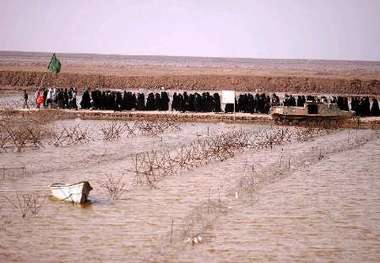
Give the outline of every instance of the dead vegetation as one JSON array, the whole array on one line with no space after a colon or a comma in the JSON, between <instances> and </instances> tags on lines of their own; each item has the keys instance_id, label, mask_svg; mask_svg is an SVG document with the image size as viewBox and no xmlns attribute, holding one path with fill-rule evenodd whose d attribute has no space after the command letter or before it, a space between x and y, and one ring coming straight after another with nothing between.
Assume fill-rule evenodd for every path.
<instances>
[{"instance_id":1,"label":"dead vegetation","mask_svg":"<svg viewBox=\"0 0 380 263\"><path fill-rule=\"evenodd\" d=\"M168 150L163 150L159 151L151 151L139 153L135 154L133 158L134 166L134 171L137 185L148 185L153 188L156 188L156 184L162 177L170 175L174 175L175 170L174 163L173 159L172 159Z\"/></svg>"},{"instance_id":2,"label":"dead vegetation","mask_svg":"<svg viewBox=\"0 0 380 263\"><path fill-rule=\"evenodd\" d=\"M172 131L180 131L181 127L180 120L176 117L167 117L161 118L153 121L153 120L149 121L145 120L139 120L131 122L124 122L123 129L127 137L132 137L140 135L145 136L149 136L153 137L161 135L165 132Z\"/></svg>"},{"instance_id":3,"label":"dead vegetation","mask_svg":"<svg viewBox=\"0 0 380 263\"><path fill-rule=\"evenodd\" d=\"M85 144L97 140L98 133L78 123L73 126L65 126L53 127L49 124L54 121L58 120L62 117L60 111L50 110L37 111L32 113L26 112L25 115L15 115L11 109L7 111L1 111L0 122L0 152L6 152L11 149L20 152L26 148L38 148L43 147L45 143L56 146L70 146L80 144ZM119 139L124 135L128 137L140 136L158 136L167 131L177 131L181 129L181 125L172 118L165 118L155 121L136 121L132 122L110 121L98 126L97 129L101 134L102 140L107 141L114 141Z\"/></svg>"},{"instance_id":4,"label":"dead vegetation","mask_svg":"<svg viewBox=\"0 0 380 263\"><path fill-rule=\"evenodd\" d=\"M114 122L107 122L107 123L100 126L100 130L102 133L104 142L105 141L113 141L119 139L124 133L126 130L130 131L127 128L127 124L125 123L113 121Z\"/></svg>"},{"instance_id":5,"label":"dead vegetation","mask_svg":"<svg viewBox=\"0 0 380 263\"><path fill-rule=\"evenodd\" d=\"M184 249L189 246L196 246L210 241L211 237L210 233L212 230L213 226L219 217L227 213L228 207L221 198L220 193L220 188L215 189L209 189L208 198L192 209L187 216L180 220L176 221L172 218L170 222L169 231L162 235L160 245L154 253L155 261L165 261L171 253L175 253L179 250ZM146 261L150 263L151 259Z\"/></svg>"},{"instance_id":6,"label":"dead vegetation","mask_svg":"<svg viewBox=\"0 0 380 263\"><path fill-rule=\"evenodd\" d=\"M178 120L175 120L174 117L170 118L166 117L168 118L162 118L158 120L154 121L138 121L134 122L134 127L139 131L141 135L150 136L157 136L167 131L178 131L181 129Z\"/></svg>"},{"instance_id":7,"label":"dead vegetation","mask_svg":"<svg viewBox=\"0 0 380 263\"><path fill-rule=\"evenodd\" d=\"M24 148L29 147L33 147L38 148L42 146L42 140L49 136L49 132L47 128L43 125L33 120L20 118L21 119L11 119L5 118L0 121L0 151L5 152L9 149L14 149L18 152L21 152Z\"/></svg>"},{"instance_id":8,"label":"dead vegetation","mask_svg":"<svg viewBox=\"0 0 380 263\"><path fill-rule=\"evenodd\" d=\"M38 193L16 193L15 197L13 198L3 195L3 197L21 216L23 218L27 217L27 215L37 216L39 213L44 202L46 198L45 196Z\"/></svg>"},{"instance_id":9,"label":"dead vegetation","mask_svg":"<svg viewBox=\"0 0 380 263\"><path fill-rule=\"evenodd\" d=\"M88 143L93 140L90 134L89 128L87 127L83 127L79 124L77 124L72 127L67 127L55 128L52 133L51 139L49 143L57 147L60 146L70 146L84 143Z\"/></svg>"},{"instance_id":10,"label":"dead vegetation","mask_svg":"<svg viewBox=\"0 0 380 263\"><path fill-rule=\"evenodd\" d=\"M187 245L195 245L203 242L207 242L207 234L218 217L227 212L227 208L220 200L210 199L210 197L207 201L201 204L190 212L190 214L185 219L182 228L179 232L178 238L180 243L181 241Z\"/></svg>"},{"instance_id":11,"label":"dead vegetation","mask_svg":"<svg viewBox=\"0 0 380 263\"><path fill-rule=\"evenodd\" d=\"M235 192L235 197L237 198L243 194L247 194L251 197L252 197L256 189L256 175L255 166L254 164L248 165L246 162L242 176L240 178L239 177L237 189L238 187L238 191Z\"/></svg>"},{"instance_id":12,"label":"dead vegetation","mask_svg":"<svg viewBox=\"0 0 380 263\"><path fill-rule=\"evenodd\" d=\"M101 188L105 191L112 200L116 200L120 199L123 194L128 191L128 186L124 179L124 176L122 175L118 177L107 174L104 178L99 184Z\"/></svg>"},{"instance_id":13,"label":"dead vegetation","mask_svg":"<svg viewBox=\"0 0 380 263\"><path fill-rule=\"evenodd\" d=\"M48 124L61 118L61 113L54 111L39 111L31 113L27 112L22 115L15 115L11 109L7 111L1 111L0 120L0 152L6 152L9 150L13 150L20 152L26 148L33 148L37 149L43 147L44 140L49 139L55 134Z\"/></svg>"},{"instance_id":14,"label":"dead vegetation","mask_svg":"<svg viewBox=\"0 0 380 263\"><path fill-rule=\"evenodd\" d=\"M176 175L182 170L203 166L214 160L219 161L223 161L234 157L237 152L246 149L257 150L269 148L289 142L293 140L306 140L320 134L321 130L305 129L299 132L299 128L265 128L253 135L248 131L240 129L236 129L200 139L195 140L186 145L182 145L171 151L167 149L137 153L133 156L134 172L137 184L142 185L148 185L152 188L156 188L158 181L167 176Z\"/></svg>"}]
</instances>

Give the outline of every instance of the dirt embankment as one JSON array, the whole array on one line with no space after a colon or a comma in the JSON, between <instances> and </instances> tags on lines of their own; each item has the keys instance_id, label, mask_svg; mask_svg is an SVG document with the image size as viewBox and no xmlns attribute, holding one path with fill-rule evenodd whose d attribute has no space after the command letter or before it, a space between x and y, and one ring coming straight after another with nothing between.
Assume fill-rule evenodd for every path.
<instances>
[{"instance_id":1,"label":"dirt embankment","mask_svg":"<svg viewBox=\"0 0 380 263\"><path fill-rule=\"evenodd\" d=\"M210 90L235 89L238 91L246 91L304 93L354 94L363 94L380 95L380 80L375 79L370 80L335 78L301 77L303 76L275 76L271 77L267 76L241 75L219 75L215 74L203 75L173 75L151 76L124 76L93 74L60 73L57 76L36 71L9 71L5 70L0 72L0 86L9 86L5 89L26 88L30 90L39 85L43 81L45 86L88 88L125 89L155 89L163 87L174 90Z\"/></svg>"}]
</instances>

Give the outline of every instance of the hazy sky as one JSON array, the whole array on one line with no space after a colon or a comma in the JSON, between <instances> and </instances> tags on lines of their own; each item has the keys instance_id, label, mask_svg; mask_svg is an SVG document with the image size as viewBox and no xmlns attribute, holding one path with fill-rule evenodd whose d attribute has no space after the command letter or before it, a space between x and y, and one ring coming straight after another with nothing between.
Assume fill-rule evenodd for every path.
<instances>
[{"instance_id":1,"label":"hazy sky","mask_svg":"<svg viewBox=\"0 0 380 263\"><path fill-rule=\"evenodd\" d=\"M270 58L304 58L325 59L380 60L380 0L176 0L27 0L0 0L0 50L44 51L53 52L159 55L203 56Z\"/></svg>"}]
</instances>

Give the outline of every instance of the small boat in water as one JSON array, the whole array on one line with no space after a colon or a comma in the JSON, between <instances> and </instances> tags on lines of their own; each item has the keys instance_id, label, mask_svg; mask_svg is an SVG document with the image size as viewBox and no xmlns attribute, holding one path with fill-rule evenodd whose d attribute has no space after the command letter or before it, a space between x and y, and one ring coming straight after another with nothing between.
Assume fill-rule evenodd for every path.
<instances>
[{"instance_id":1,"label":"small boat in water","mask_svg":"<svg viewBox=\"0 0 380 263\"><path fill-rule=\"evenodd\" d=\"M90 185L88 181L82 181L77 183L71 184L56 183L49 185L50 188L53 196L59 200L68 201L81 204L87 202L88 200L89 192L93 189Z\"/></svg>"}]
</instances>

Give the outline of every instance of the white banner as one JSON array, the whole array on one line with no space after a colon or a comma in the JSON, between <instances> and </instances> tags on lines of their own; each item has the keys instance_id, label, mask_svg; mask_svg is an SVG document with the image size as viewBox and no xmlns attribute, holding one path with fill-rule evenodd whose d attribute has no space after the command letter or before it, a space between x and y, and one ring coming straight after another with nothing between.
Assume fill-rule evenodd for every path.
<instances>
[{"instance_id":1,"label":"white banner","mask_svg":"<svg viewBox=\"0 0 380 263\"><path fill-rule=\"evenodd\" d=\"M221 103L224 104L231 103L235 103L235 91L228 90L224 90L223 92L222 90L222 98Z\"/></svg>"}]
</instances>

